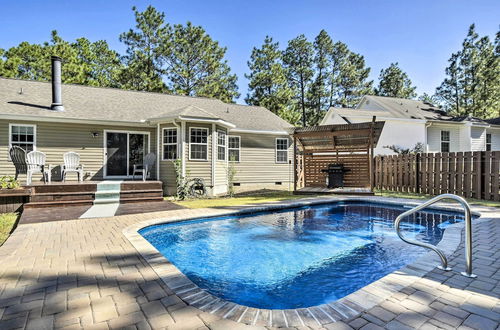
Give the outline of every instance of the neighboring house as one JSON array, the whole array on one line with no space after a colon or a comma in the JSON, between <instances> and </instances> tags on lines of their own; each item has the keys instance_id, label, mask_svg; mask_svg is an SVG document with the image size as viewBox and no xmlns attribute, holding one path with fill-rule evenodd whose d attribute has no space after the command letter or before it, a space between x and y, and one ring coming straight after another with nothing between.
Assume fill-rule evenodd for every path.
<instances>
[{"instance_id":1,"label":"neighboring house","mask_svg":"<svg viewBox=\"0 0 500 330\"><path fill-rule=\"evenodd\" d=\"M154 152L158 158L152 175L163 182L167 194L175 194L176 180L173 161L179 157L182 161L182 172L189 178L203 178L211 195L227 193L227 168L232 161L236 169L235 186L242 190L269 188L288 189L293 181L292 151L291 140L286 130L292 126L263 107L227 104L215 99L169 95L165 94L60 84L56 83L30 81L0 78L0 175L14 175L14 167L9 160L8 150L11 145L18 145L28 150L38 150L47 154L47 164L60 165L63 161L63 152L74 151L80 154L87 180L118 179L131 179L133 163L140 163L145 153ZM57 99L62 94L63 102Z\"/></svg>"},{"instance_id":2,"label":"neighboring house","mask_svg":"<svg viewBox=\"0 0 500 330\"><path fill-rule=\"evenodd\" d=\"M370 120L374 115L379 120L385 121L385 125L375 152L377 154L395 154L391 150L384 147L394 145L410 149L415 147L417 143L423 143L425 152L444 152L500 150L500 119L488 120L466 117L452 117L433 105L422 101L378 96L364 96L355 109L345 108L330 108L323 119L321 125L365 122Z\"/></svg>"}]
</instances>

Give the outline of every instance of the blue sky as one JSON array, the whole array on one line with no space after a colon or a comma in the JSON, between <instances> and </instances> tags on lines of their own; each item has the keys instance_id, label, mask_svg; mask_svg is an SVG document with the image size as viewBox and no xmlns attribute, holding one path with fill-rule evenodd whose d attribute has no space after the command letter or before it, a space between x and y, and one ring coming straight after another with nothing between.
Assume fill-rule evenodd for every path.
<instances>
[{"instance_id":1,"label":"blue sky","mask_svg":"<svg viewBox=\"0 0 500 330\"><path fill-rule=\"evenodd\" d=\"M131 8L135 4L141 11L149 4L166 13L167 20L172 23L184 23L189 20L195 24L203 26L212 37L228 48L226 57L232 69L238 76L241 96L238 102L242 103L247 90L247 81L243 75L248 72L247 64L252 48L261 45L266 34L270 35L284 47L287 41L302 33L312 40L321 29L326 29L333 39L345 42L351 49L364 55L368 66L372 68L371 79L376 79L381 69L396 61L409 75L420 94L424 92L433 93L444 77L444 70L451 53L458 50L470 24L474 22L480 35L488 35L493 38L500 25L500 0L477 0L385 1L291 1L254 0L250 1L197 1L131 1L127 0L43 1L8 1L2 0L2 20L0 24L0 48L8 48L24 41L40 43L49 39L51 30L56 29L64 39L71 40L83 36L91 40L106 39L113 49L123 53L124 48L118 39L119 34L133 26L134 20Z\"/></svg>"}]
</instances>

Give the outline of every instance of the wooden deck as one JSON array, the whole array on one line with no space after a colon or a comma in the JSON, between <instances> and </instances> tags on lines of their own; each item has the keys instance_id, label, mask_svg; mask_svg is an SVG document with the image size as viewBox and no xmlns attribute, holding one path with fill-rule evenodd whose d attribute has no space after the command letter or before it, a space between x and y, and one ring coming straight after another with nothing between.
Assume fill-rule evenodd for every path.
<instances>
[{"instance_id":1,"label":"wooden deck","mask_svg":"<svg viewBox=\"0 0 500 330\"><path fill-rule=\"evenodd\" d=\"M369 188L349 188L351 187L329 189L325 187L305 187L301 188L294 192L294 194L305 194L303 195L312 194L328 194L351 195L366 195L371 196L375 194Z\"/></svg>"},{"instance_id":2,"label":"wooden deck","mask_svg":"<svg viewBox=\"0 0 500 330\"><path fill-rule=\"evenodd\" d=\"M35 183L27 187L31 188L31 194L29 198L29 202L24 205L25 208L36 208L56 206L89 206L93 204L99 181L91 181L77 182L67 182ZM151 202L158 202L163 201L162 181L122 181L120 185L120 203Z\"/></svg>"}]
</instances>

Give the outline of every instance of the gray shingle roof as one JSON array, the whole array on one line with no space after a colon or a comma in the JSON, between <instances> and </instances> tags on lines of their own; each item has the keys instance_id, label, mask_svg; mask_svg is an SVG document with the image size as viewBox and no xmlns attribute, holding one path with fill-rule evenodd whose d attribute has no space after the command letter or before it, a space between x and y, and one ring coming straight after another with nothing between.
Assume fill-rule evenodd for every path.
<instances>
[{"instance_id":1,"label":"gray shingle roof","mask_svg":"<svg viewBox=\"0 0 500 330\"><path fill-rule=\"evenodd\" d=\"M447 115L446 113L439 108L431 104L422 101L390 97L366 95L364 98L366 101L373 102L381 106L395 118L421 119L438 120L449 120L453 117Z\"/></svg>"},{"instance_id":2,"label":"gray shingle roof","mask_svg":"<svg viewBox=\"0 0 500 330\"><path fill-rule=\"evenodd\" d=\"M485 121L488 122L489 124L496 125L500 125L500 117L496 117L498 118L493 118Z\"/></svg>"},{"instance_id":3,"label":"gray shingle roof","mask_svg":"<svg viewBox=\"0 0 500 330\"><path fill-rule=\"evenodd\" d=\"M129 91L111 88L100 88L77 85L62 84L62 96L65 112L57 112L50 110L51 98L51 82L42 82L0 78L0 114L9 115L21 115L53 118L110 121L120 121L139 122L160 117L176 117L180 115L223 120L232 123L239 129L270 131L282 131L290 127L290 124L263 107L228 104L216 99L197 97L178 96L156 93Z\"/></svg>"}]
</instances>

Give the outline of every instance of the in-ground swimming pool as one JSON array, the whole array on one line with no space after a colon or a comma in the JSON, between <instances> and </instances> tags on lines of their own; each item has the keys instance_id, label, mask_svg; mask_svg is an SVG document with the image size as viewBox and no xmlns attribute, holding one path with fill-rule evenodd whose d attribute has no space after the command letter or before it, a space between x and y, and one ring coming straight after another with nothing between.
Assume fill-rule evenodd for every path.
<instances>
[{"instance_id":1,"label":"in-ground swimming pool","mask_svg":"<svg viewBox=\"0 0 500 330\"><path fill-rule=\"evenodd\" d=\"M195 284L220 298L250 307L270 309L284 309L308 307L334 301L351 293L413 261L425 251L421 248L405 243L398 238L393 226L394 219L407 208L375 203L355 202L327 204L244 215L213 218L159 225L143 228L139 232ZM438 244L447 225L463 220L463 216L454 213L429 209L410 216L401 224L405 235L433 244Z\"/></svg>"}]
</instances>

